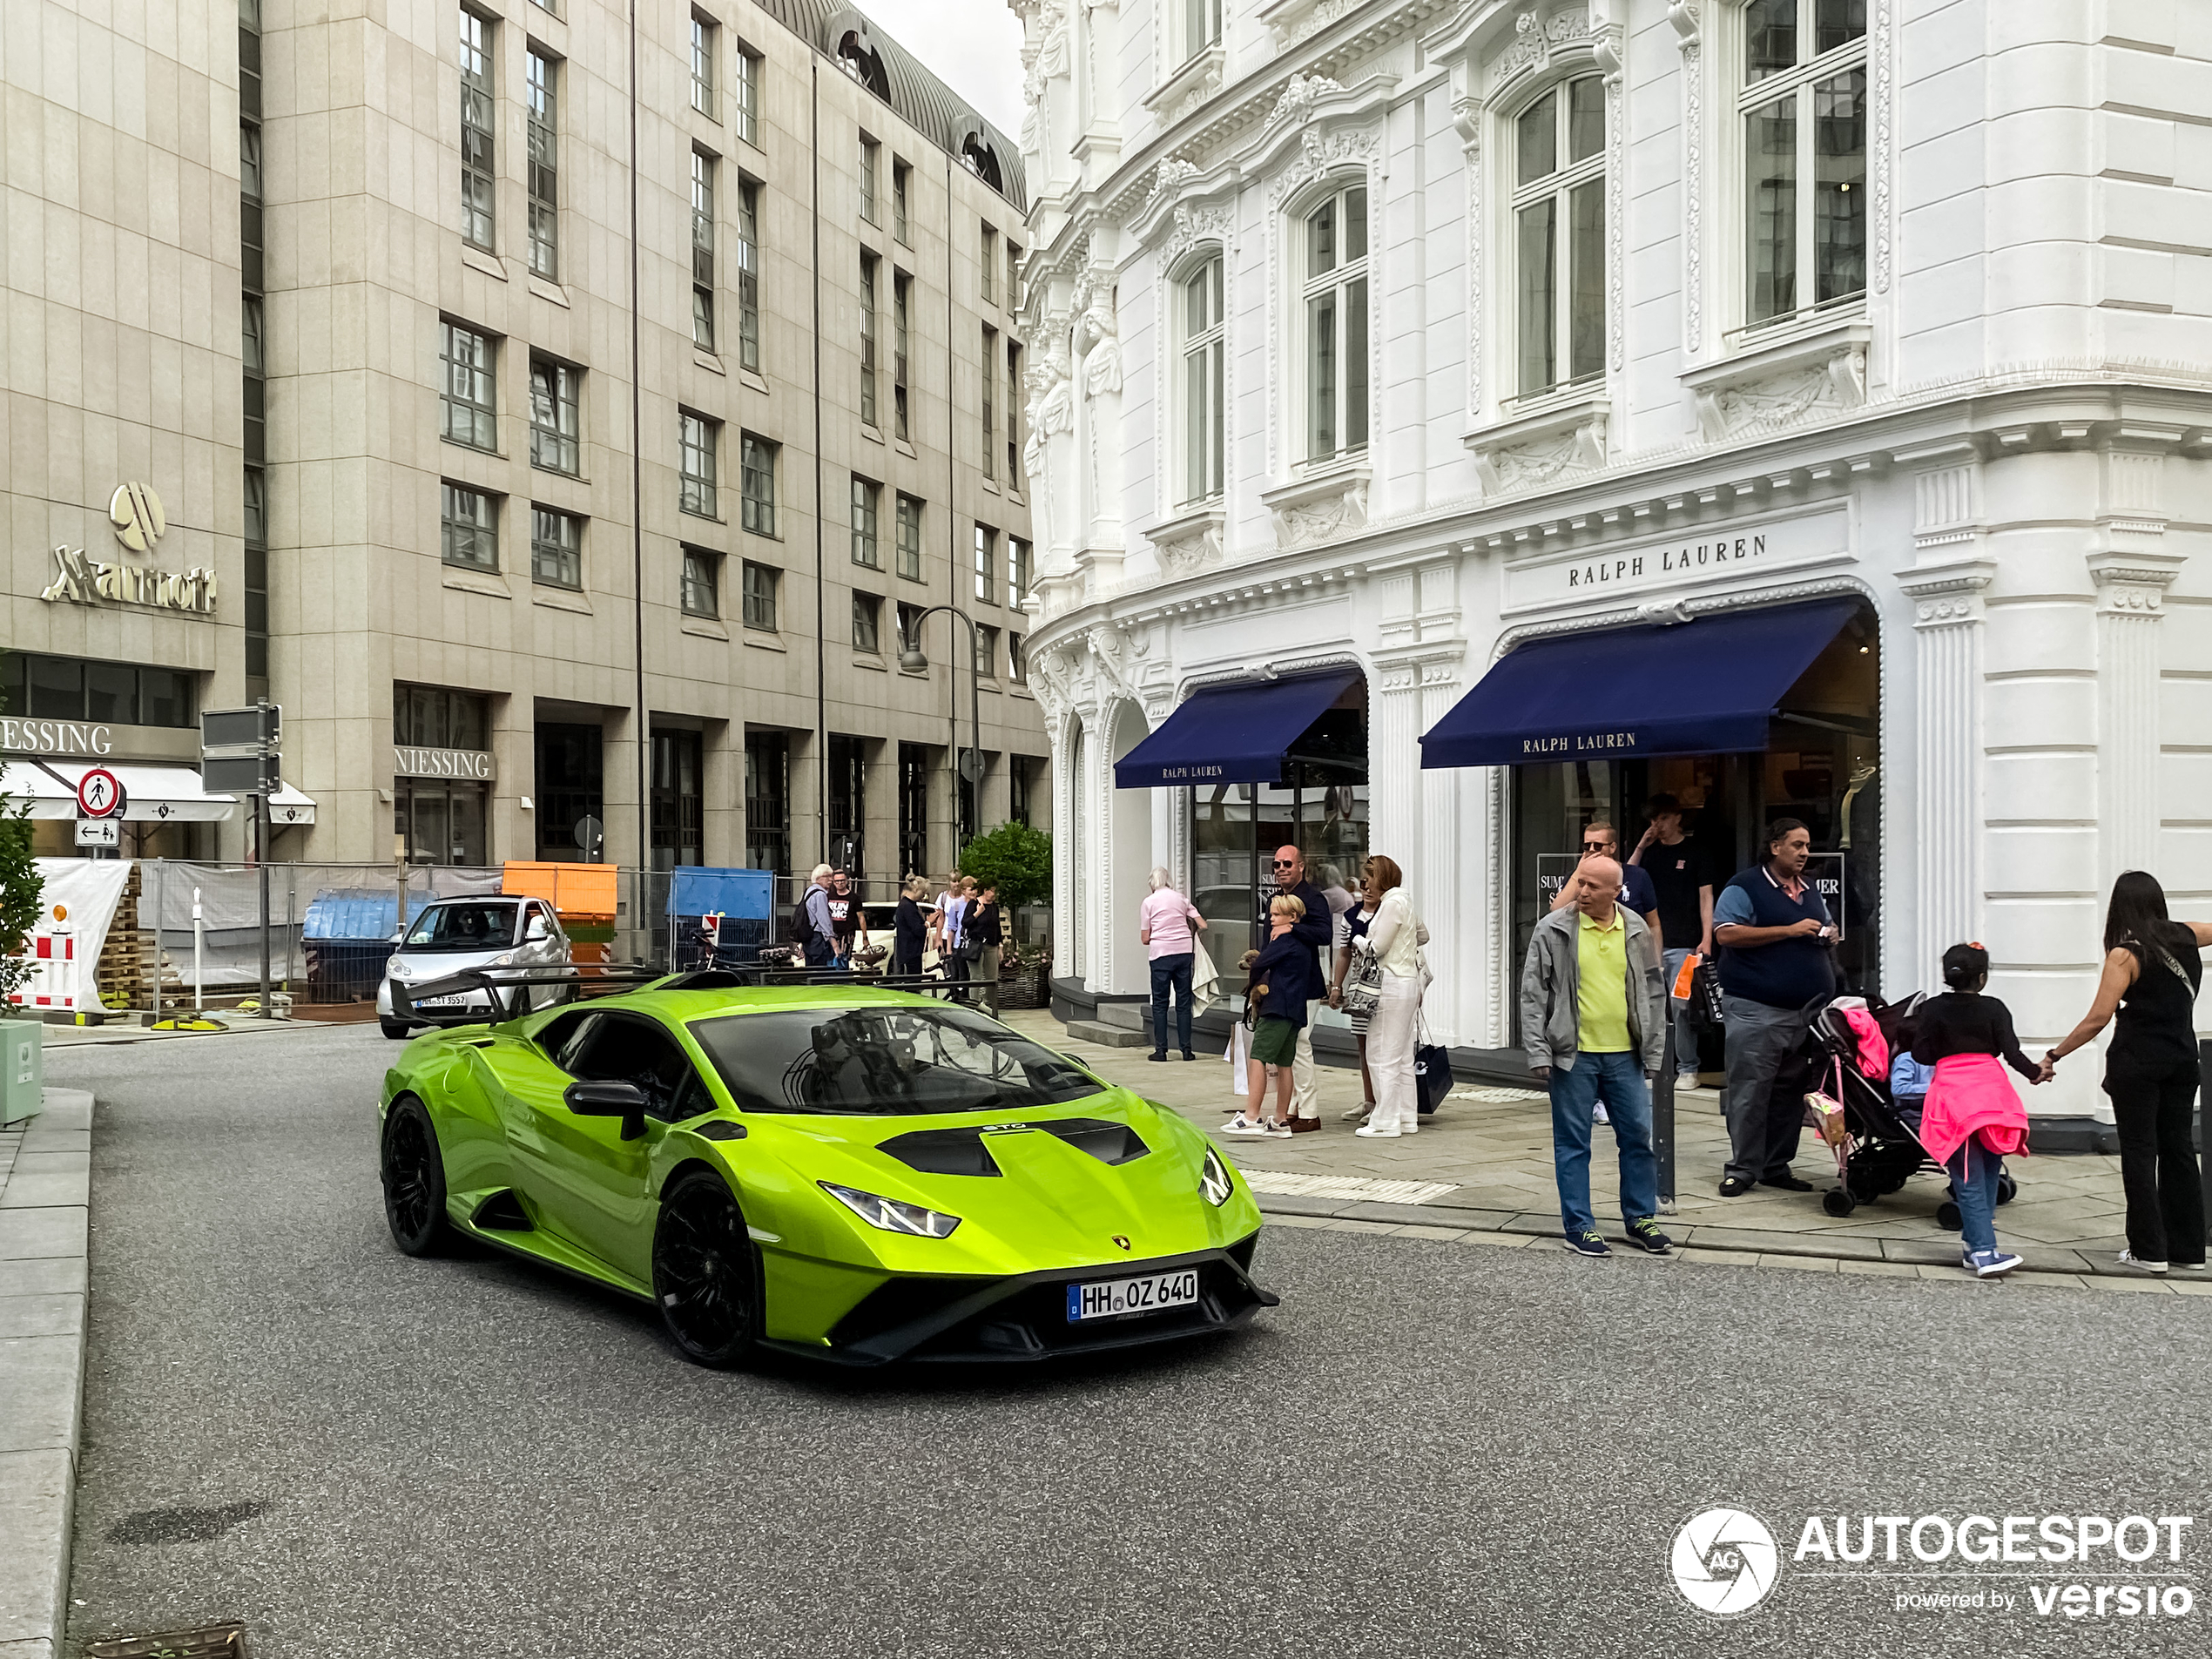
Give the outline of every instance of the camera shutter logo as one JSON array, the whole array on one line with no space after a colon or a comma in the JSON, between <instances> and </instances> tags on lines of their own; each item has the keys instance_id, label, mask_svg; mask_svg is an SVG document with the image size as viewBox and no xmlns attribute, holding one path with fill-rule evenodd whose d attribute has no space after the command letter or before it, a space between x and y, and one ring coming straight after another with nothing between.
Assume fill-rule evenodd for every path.
<instances>
[{"instance_id":1,"label":"camera shutter logo","mask_svg":"<svg viewBox=\"0 0 2212 1659\"><path fill-rule=\"evenodd\" d=\"M1714 1507L1693 1517L1678 1530L1671 1549L1671 1568L1677 1588L1687 1601L1704 1613L1727 1617L1748 1612L1768 1595L1778 1572L1779 1551L1772 1534L1763 1522L1745 1511Z\"/></svg>"},{"instance_id":2,"label":"camera shutter logo","mask_svg":"<svg viewBox=\"0 0 2212 1659\"><path fill-rule=\"evenodd\" d=\"M118 486L111 497L108 513L119 542L132 552L149 551L167 529L161 502L152 488L134 480Z\"/></svg>"}]
</instances>

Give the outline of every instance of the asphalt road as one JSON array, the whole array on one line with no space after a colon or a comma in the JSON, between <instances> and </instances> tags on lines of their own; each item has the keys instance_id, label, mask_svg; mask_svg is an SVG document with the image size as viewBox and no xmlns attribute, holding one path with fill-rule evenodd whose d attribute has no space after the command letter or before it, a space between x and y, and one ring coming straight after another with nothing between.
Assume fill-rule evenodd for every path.
<instances>
[{"instance_id":1,"label":"asphalt road","mask_svg":"<svg viewBox=\"0 0 2212 1659\"><path fill-rule=\"evenodd\" d=\"M2211 1301L1620 1261L1278 1227L1259 1258L1284 1303L1246 1335L1201 1348L1048 1372L710 1374L676 1359L648 1311L496 1258L419 1264L388 1244L374 1174L372 1103L393 1045L359 1027L237 1040L51 1052L51 1081L98 1091L87 1430L72 1590L74 1641L244 1619L257 1656L1294 1656L1483 1655L2199 1653L2212 1646ZM1676 1529L1714 1505L1749 1508L1794 1548L1807 1514L2203 1515L2180 1564L2152 1563L2202 1604L2185 1618L2037 1615L2025 1579L1823 1579L1788 1561L1766 1600L1733 1621L1690 1609L1668 1568ZM1898 1590L2014 1595L2014 1610L1897 1611Z\"/></svg>"}]
</instances>

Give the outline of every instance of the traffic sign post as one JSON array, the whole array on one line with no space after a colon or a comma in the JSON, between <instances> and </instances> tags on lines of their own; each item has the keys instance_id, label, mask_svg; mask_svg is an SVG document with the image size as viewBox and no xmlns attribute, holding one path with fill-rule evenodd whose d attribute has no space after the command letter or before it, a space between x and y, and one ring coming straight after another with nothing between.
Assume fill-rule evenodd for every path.
<instances>
[{"instance_id":1,"label":"traffic sign post","mask_svg":"<svg viewBox=\"0 0 2212 1659\"><path fill-rule=\"evenodd\" d=\"M253 803L254 859L259 873L260 960L259 1017L270 1018L270 887L266 851L266 799L280 789L281 708L265 700L248 709L202 711L202 787L211 793L246 794Z\"/></svg>"},{"instance_id":2,"label":"traffic sign post","mask_svg":"<svg viewBox=\"0 0 2212 1659\"><path fill-rule=\"evenodd\" d=\"M80 819L97 819L119 816L126 803L125 792L118 775L104 767L94 766L86 771L78 780L76 791Z\"/></svg>"}]
</instances>

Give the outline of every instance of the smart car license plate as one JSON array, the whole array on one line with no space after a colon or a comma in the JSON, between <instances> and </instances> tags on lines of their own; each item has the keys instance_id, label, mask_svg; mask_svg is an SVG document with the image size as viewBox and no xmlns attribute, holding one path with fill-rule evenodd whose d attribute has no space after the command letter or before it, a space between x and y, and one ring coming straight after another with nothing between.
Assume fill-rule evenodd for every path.
<instances>
[{"instance_id":1,"label":"smart car license plate","mask_svg":"<svg viewBox=\"0 0 2212 1659\"><path fill-rule=\"evenodd\" d=\"M419 1008L456 1008L465 1006L466 997L462 994L415 999L414 1005Z\"/></svg>"},{"instance_id":2,"label":"smart car license plate","mask_svg":"<svg viewBox=\"0 0 2212 1659\"><path fill-rule=\"evenodd\" d=\"M1068 1318L1070 1323L1150 1312L1198 1302L1198 1274L1193 1268L1171 1272L1109 1281L1068 1285Z\"/></svg>"}]
</instances>

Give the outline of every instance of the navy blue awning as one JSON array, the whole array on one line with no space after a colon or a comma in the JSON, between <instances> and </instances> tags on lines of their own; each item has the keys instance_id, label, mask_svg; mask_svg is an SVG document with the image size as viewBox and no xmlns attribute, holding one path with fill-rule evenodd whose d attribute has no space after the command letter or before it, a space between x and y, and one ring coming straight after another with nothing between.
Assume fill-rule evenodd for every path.
<instances>
[{"instance_id":1,"label":"navy blue awning","mask_svg":"<svg viewBox=\"0 0 2212 1659\"><path fill-rule=\"evenodd\" d=\"M1320 674L1201 687L1114 766L1118 788L1141 788L1235 782L1280 782L1285 753L1360 677L1358 669L1345 668Z\"/></svg>"},{"instance_id":2,"label":"navy blue awning","mask_svg":"<svg viewBox=\"0 0 2212 1659\"><path fill-rule=\"evenodd\" d=\"M1540 639L1510 651L1422 739L1424 768L1501 765L1583 759L1762 751L1768 745L1768 725L1780 700L1851 619L1858 602L1839 599L1716 615L1679 624L1637 626Z\"/></svg>"}]
</instances>

